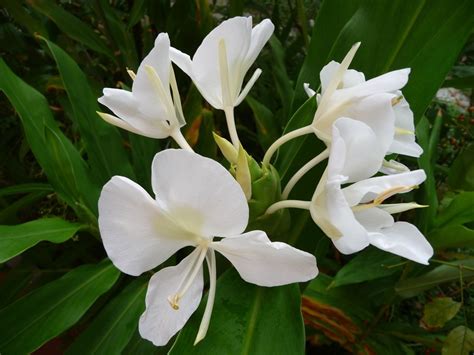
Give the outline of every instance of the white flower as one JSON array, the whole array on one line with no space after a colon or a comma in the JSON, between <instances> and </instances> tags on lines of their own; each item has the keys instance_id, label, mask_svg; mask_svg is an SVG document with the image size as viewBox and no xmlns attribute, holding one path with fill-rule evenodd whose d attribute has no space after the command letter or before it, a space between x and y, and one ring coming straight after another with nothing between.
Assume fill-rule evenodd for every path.
<instances>
[{"instance_id":1,"label":"white flower","mask_svg":"<svg viewBox=\"0 0 474 355\"><path fill-rule=\"evenodd\" d=\"M249 212L245 196L241 188L228 171L217 162L187 151L170 149L159 153L154 158L152 168L152 184L156 199L152 198L143 188L127 178L115 176L104 186L99 201L99 226L106 251L115 266L125 273L132 275L139 275L160 265L181 248L189 246L196 248L177 265L164 268L154 274L150 281L146 297L146 310L140 319L139 330L142 336L157 345L165 345L173 335L183 327L200 302L203 290L203 262L206 258L210 275L210 285L208 301L196 342L205 336L211 315L216 283L215 256L214 251L218 251L232 263L244 280L262 286L274 286L310 280L318 274L314 256L279 242L271 242L263 231L254 231L243 233L247 225Z\"/></svg>"},{"instance_id":2,"label":"white flower","mask_svg":"<svg viewBox=\"0 0 474 355\"><path fill-rule=\"evenodd\" d=\"M241 90L245 75L274 31L274 26L270 20L266 19L252 29L252 17L235 17L223 22L208 34L196 52L192 60L189 56L171 47L171 59L177 65L190 77L206 100L217 109L224 109L228 107L235 107L241 103L261 73L261 69L257 69L242 91Z\"/></svg>"},{"instance_id":3,"label":"white flower","mask_svg":"<svg viewBox=\"0 0 474 355\"><path fill-rule=\"evenodd\" d=\"M360 44L358 42L348 53L341 64L333 61L328 64L320 72L321 88L321 95L317 94L318 107L312 124L318 137L330 145L332 125L339 117L348 117L365 123L372 128L386 153L397 153L417 157L421 155L422 149L415 141L413 114L407 102L402 95L400 89L406 85L410 69L403 69L390 72L367 81L363 73L355 70L347 70ZM309 96L313 96L314 92L305 84L305 89Z\"/></svg>"},{"instance_id":4,"label":"white flower","mask_svg":"<svg viewBox=\"0 0 474 355\"><path fill-rule=\"evenodd\" d=\"M310 211L314 220L319 226L332 240L337 249L342 253L347 254L358 252L371 244L381 249L404 257L420 263L427 264L429 259L433 254L433 249L416 227L406 222L395 222L391 214L405 211L414 208L423 207L414 203L384 204L384 200L396 194L410 191L425 180L426 176L423 170L419 170L392 175L375 177L357 182L344 188L340 185L350 182L347 176L360 174L359 170L363 170L365 155L360 155L364 152L350 142L358 139L358 133L353 129L349 129L357 121L346 119L339 119L334 125L334 134L336 138L333 142L327 168L314 194L310 207ZM346 130L339 130L338 127L346 125Z\"/></svg>"},{"instance_id":5,"label":"white flower","mask_svg":"<svg viewBox=\"0 0 474 355\"><path fill-rule=\"evenodd\" d=\"M99 113L102 118L111 124L132 132L152 138L164 138L175 135L185 123L182 112L180 99L169 55L170 45L169 36L165 33L160 33L157 38L154 47L141 63L136 74L129 72L133 80L132 91L110 88L104 88L102 97L97 100L102 104L108 107L117 117L109 114ZM172 96L170 90L170 84L173 92Z\"/></svg>"}]
</instances>

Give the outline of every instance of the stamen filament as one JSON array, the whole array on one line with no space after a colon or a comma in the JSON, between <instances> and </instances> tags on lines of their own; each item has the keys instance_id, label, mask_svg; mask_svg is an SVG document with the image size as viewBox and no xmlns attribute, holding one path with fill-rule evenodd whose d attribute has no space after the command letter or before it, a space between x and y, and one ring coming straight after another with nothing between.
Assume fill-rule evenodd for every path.
<instances>
[{"instance_id":1,"label":"stamen filament","mask_svg":"<svg viewBox=\"0 0 474 355\"><path fill-rule=\"evenodd\" d=\"M403 96L401 95L397 97L396 97L391 100L391 105L394 106L401 102L403 98Z\"/></svg>"},{"instance_id":2,"label":"stamen filament","mask_svg":"<svg viewBox=\"0 0 474 355\"><path fill-rule=\"evenodd\" d=\"M134 71L127 68L127 72L130 77L133 81L136 79L136 75Z\"/></svg>"},{"instance_id":3,"label":"stamen filament","mask_svg":"<svg viewBox=\"0 0 474 355\"><path fill-rule=\"evenodd\" d=\"M169 90L167 91L164 86L159 76L155 70L152 66L146 65L145 68L147 74L156 91L159 98L165 106L167 113L169 119L173 118L177 120L173 102L170 95ZM176 124L172 121L172 125Z\"/></svg>"},{"instance_id":4,"label":"stamen filament","mask_svg":"<svg viewBox=\"0 0 474 355\"><path fill-rule=\"evenodd\" d=\"M377 195L377 196L372 202L360 204L352 207L351 209L354 211L359 211L374 207L380 206L387 199L396 194L410 191L416 187L417 186L395 186L384 191Z\"/></svg>"},{"instance_id":5,"label":"stamen filament","mask_svg":"<svg viewBox=\"0 0 474 355\"><path fill-rule=\"evenodd\" d=\"M325 149L325 150L305 164L304 166L297 171L289 181L283 191L282 196L283 199L287 199L291 191L298 181L309 171L325 159L329 157L329 149Z\"/></svg>"},{"instance_id":6,"label":"stamen filament","mask_svg":"<svg viewBox=\"0 0 474 355\"><path fill-rule=\"evenodd\" d=\"M266 210L265 214L271 214L275 212L280 209L287 208L296 208L309 210L310 208L311 203L310 201L290 200L282 200L284 201L279 201L273 204Z\"/></svg>"},{"instance_id":7,"label":"stamen filament","mask_svg":"<svg viewBox=\"0 0 474 355\"><path fill-rule=\"evenodd\" d=\"M197 256L190 264L186 270L178 288L178 291L173 295L168 297L168 302L169 300L170 305L173 309L178 310L179 308L179 302L185 294L191 285L200 269L205 256L207 251L207 246L200 246L200 251Z\"/></svg>"},{"instance_id":8,"label":"stamen filament","mask_svg":"<svg viewBox=\"0 0 474 355\"><path fill-rule=\"evenodd\" d=\"M223 103L223 107L232 106L233 104L231 99L230 84L227 55L226 48L225 39L220 39L218 44L219 60L219 70L221 82L221 86Z\"/></svg>"},{"instance_id":9,"label":"stamen filament","mask_svg":"<svg viewBox=\"0 0 474 355\"><path fill-rule=\"evenodd\" d=\"M313 129L311 125L310 125L292 131L282 136L275 141L269 148L265 154L263 160L263 165L268 165L273 155L278 149L282 145L287 142L295 138L308 134L313 133Z\"/></svg>"},{"instance_id":10,"label":"stamen filament","mask_svg":"<svg viewBox=\"0 0 474 355\"><path fill-rule=\"evenodd\" d=\"M206 261L208 266L209 274L209 282L210 282L207 301L206 306L201 322L194 344L195 345L202 340L206 336L208 328L210 323L210 319L212 314L215 297L216 285L216 266L215 253L213 249L209 249L206 257Z\"/></svg>"},{"instance_id":11,"label":"stamen filament","mask_svg":"<svg viewBox=\"0 0 474 355\"><path fill-rule=\"evenodd\" d=\"M186 123L182 109L182 105L178 88L172 64L170 64L170 85L172 90L173 96L173 102L177 116L177 119L180 126L182 126L186 124Z\"/></svg>"},{"instance_id":12,"label":"stamen filament","mask_svg":"<svg viewBox=\"0 0 474 355\"><path fill-rule=\"evenodd\" d=\"M403 129L404 128L395 127L395 134L400 135L415 135L415 132L411 130Z\"/></svg>"}]
</instances>

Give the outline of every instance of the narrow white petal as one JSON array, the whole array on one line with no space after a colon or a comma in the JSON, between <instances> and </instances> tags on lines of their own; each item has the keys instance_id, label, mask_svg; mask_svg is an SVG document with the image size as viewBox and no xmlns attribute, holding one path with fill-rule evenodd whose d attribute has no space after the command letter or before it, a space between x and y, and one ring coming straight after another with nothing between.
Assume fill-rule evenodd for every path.
<instances>
[{"instance_id":1,"label":"narrow white petal","mask_svg":"<svg viewBox=\"0 0 474 355\"><path fill-rule=\"evenodd\" d=\"M247 225L249 212L246 198L240 186L226 169L216 161L190 152L178 149L168 149L157 154L153 160L152 169L152 181L153 189L158 199L165 205L171 216L185 228L190 231L203 236L219 236L223 237L239 234L244 230Z\"/></svg>"},{"instance_id":2,"label":"narrow white petal","mask_svg":"<svg viewBox=\"0 0 474 355\"><path fill-rule=\"evenodd\" d=\"M344 90L347 94L355 95L353 96L357 97L361 97L370 95L378 93L388 93L397 91L404 87L408 81L408 77L410 73L409 67L404 69L396 70L379 76L360 84Z\"/></svg>"},{"instance_id":3,"label":"narrow white petal","mask_svg":"<svg viewBox=\"0 0 474 355\"><path fill-rule=\"evenodd\" d=\"M379 171L384 174L389 175L394 174L405 173L410 171L408 167L401 163L397 161L393 160L388 161L384 160L382 164L382 166Z\"/></svg>"},{"instance_id":4,"label":"narrow white petal","mask_svg":"<svg viewBox=\"0 0 474 355\"><path fill-rule=\"evenodd\" d=\"M378 206L377 207L387 212L387 213L394 214L399 213L418 208L425 208L429 206L427 205L421 205L414 202L409 202L411 203L404 203L386 204L382 204Z\"/></svg>"},{"instance_id":5,"label":"narrow white petal","mask_svg":"<svg viewBox=\"0 0 474 355\"><path fill-rule=\"evenodd\" d=\"M369 235L370 243L378 248L386 251L406 258L422 264L428 264L428 260L433 256L433 249L431 246L422 234L414 225L404 222L397 222L391 227L382 229L379 233L370 233Z\"/></svg>"},{"instance_id":6,"label":"narrow white petal","mask_svg":"<svg viewBox=\"0 0 474 355\"><path fill-rule=\"evenodd\" d=\"M136 276L157 266L165 261L178 250L186 246L194 244L194 237L177 225L165 215L163 211L144 189L132 181L124 177L115 176L104 186L99 199L99 227L106 252L116 267L125 273Z\"/></svg>"},{"instance_id":7,"label":"narrow white petal","mask_svg":"<svg viewBox=\"0 0 474 355\"><path fill-rule=\"evenodd\" d=\"M344 195L350 205L354 206L360 203L365 203L371 201L380 194L395 187L410 187L414 188L423 182L427 178L424 170L420 169L410 172L376 177L357 182L343 189ZM405 192L409 192L408 188Z\"/></svg>"},{"instance_id":8,"label":"narrow white petal","mask_svg":"<svg viewBox=\"0 0 474 355\"><path fill-rule=\"evenodd\" d=\"M239 96L234 104L234 107L238 106L245 98L259 77L261 75L262 71L261 69L256 69L254 73L247 83L244 88L239 95Z\"/></svg>"},{"instance_id":9,"label":"narrow white petal","mask_svg":"<svg viewBox=\"0 0 474 355\"><path fill-rule=\"evenodd\" d=\"M321 88L322 94L325 91L340 65L341 64L335 61L332 61L323 67L320 73ZM344 74L340 85L338 85L342 88L346 88L350 87L355 86L364 82L365 82L365 77L363 73L352 69L348 69Z\"/></svg>"},{"instance_id":10,"label":"narrow white petal","mask_svg":"<svg viewBox=\"0 0 474 355\"><path fill-rule=\"evenodd\" d=\"M313 255L297 249L287 244L279 242L271 242L263 231L252 231L233 238L226 238L218 242L212 242L211 247L225 256L234 266L245 281L261 286L276 286L311 280L317 275L318 271L316 264L316 260Z\"/></svg>"},{"instance_id":11,"label":"narrow white petal","mask_svg":"<svg viewBox=\"0 0 474 355\"><path fill-rule=\"evenodd\" d=\"M195 254L200 251L197 249L184 259L176 266L164 268L155 274L150 280L146 296L146 309L140 318L139 325L139 332L142 337L152 342L157 346L166 345L171 338L181 329L199 306L203 290L203 281L202 264L197 275L190 287L181 299L179 303L179 309L172 308L168 299L169 297L174 295L179 287L184 273L195 258Z\"/></svg>"},{"instance_id":12,"label":"narrow white petal","mask_svg":"<svg viewBox=\"0 0 474 355\"><path fill-rule=\"evenodd\" d=\"M249 69L254 62L264 46L273 34L275 28L270 19L265 19L257 25L252 29L251 36L251 43L244 61L242 68L244 75Z\"/></svg>"},{"instance_id":13,"label":"narrow white petal","mask_svg":"<svg viewBox=\"0 0 474 355\"><path fill-rule=\"evenodd\" d=\"M100 117L106 122L113 125L131 132L137 134L146 136L146 132L143 132L137 129L125 121L115 116L106 113L98 112L97 112Z\"/></svg>"},{"instance_id":14,"label":"narrow white petal","mask_svg":"<svg viewBox=\"0 0 474 355\"><path fill-rule=\"evenodd\" d=\"M309 83L304 83L303 85L305 92L308 96L308 97L312 97L317 94L316 93L313 89L312 90Z\"/></svg>"},{"instance_id":15,"label":"narrow white petal","mask_svg":"<svg viewBox=\"0 0 474 355\"><path fill-rule=\"evenodd\" d=\"M170 47L170 58L173 63L174 63L184 72L193 80L193 76L192 61L189 55L188 55L173 47Z\"/></svg>"}]
</instances>

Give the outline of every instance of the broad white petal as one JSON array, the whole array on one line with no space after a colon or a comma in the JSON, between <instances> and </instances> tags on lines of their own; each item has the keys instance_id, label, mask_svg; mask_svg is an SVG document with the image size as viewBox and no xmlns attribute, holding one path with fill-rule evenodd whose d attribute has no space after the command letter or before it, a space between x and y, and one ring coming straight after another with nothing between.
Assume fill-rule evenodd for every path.
<instances>
[{"instance_id":1,"label":"broad white petal","mask_svg":"<svg viewBox=\"0 0 474 355\"><path fill-rule=\"evenodd\" d=\"M341 95L350 95L356 97L361 97L370 95L378 93L390 93L399 90L405 86L408 81L408 78L410 71L409 67L404 69L396 70L379 76L364 82L358 85L339 91Z\"/></svg>"},{"instance_id":2,"label":"broad white petal","mask_svg":"<svg viewBox=\"0 0 474 355\"><path fill-rule=\"evenodd\" d=\"M347 182L357 181L372 176L380 169L385 155L385 151L380 141L371 128L365 123L348 118L343 117L338 119L333 125L333 138L328 165L328 178L330 181L333 175L342 175L347 177Z\"/></svg>"},{"instance_id":3,"label":"broad white petal","mask_svg":"<svg viewBox=\"0 0 474 355\"><path fill-rule=\"evenodd\" d=\"M159 139L169 137L169 128L158 118L150 117L139 111L140 102L135 98L131 92L124 90L108 88L103 89L103 96L98 99L99 102L110 109L118 117L137 130L142 132L146 132L146 136Z\"/></svg>"},{"instance_id":4,"label":"broad white petal","mask_svg":"<svg viewBox=\"0 0 474 355\"><path fill-rule=\"evenodd\" d=\"M233 238L226 238L218 242L213 242L210 247L221 253L231 262L245 281L261 286L267 286L267 287L284 285L299 282L304 282L312 279L317 276L318 270L316 264L316 260L314 256L284 243L278 242L271 242L263 231L252 231Z\"/></svg>"},{"instance_id":5,"label":"broad white petal","mask_svg":"<svg viewBox=\"0 0 474 355\"><path fill-rule=\"evenodd\" d=\"M193 68L194 80L201 93L210 104L219 109L222 108L222 97L221 78L219 70L219 41L224 40L226 46L229 75L230 92L233 100L236 100L239 94L245 74L240 70L249 48L251 39L252 21L251 17L235 17L223 22L207 35L193 57ZM220 101L220 105L214 105Z\"/></svg>"},{"instance_id":6,"label":"broad white petal","mask_svg":"<svg viewBox=\"0 0 474 355\"><path fill-rule=\"evenodd\" d=\"M367 236L367 232L361 224L356 219L341 190L341 183L345 182L345 178L340 176L332 177L332 180L325 182L327 178L323 177L324 186L318 185L312 200L310 211L312 217L315 222L332 240L337 249L344 254L349 254L357 252L370 245Z\"/></svg>"},{"instance_id":7,"label":"broad white petal","mask_svg":"<svg viewBox=\"0 0 474 355\"><path fill-rule=\"evenodd\" d=\"M189 55L188 55L173 47L170 47L170 58L173 63L174 63L184 72L192 79L193 78L192 61Z\"/></svg>"},{"instance_id":8,"label":"broad white petal","mask_svg":"<svg viewBox=\"0 0 474 355\"><path fill-rule=\"evenodd\" d=\"M342 81L340 85L339 84L340 88L348 88L365 82L365 77L364 73L352 69L348 69L344 74ZM323 67L320 73L321 90L323 94L330 82L340 65L341 64L335 61L332 61Z\"/></svg>"},{"instance_id":9,"label":"broad white petal","mask_svg":"<svg viewBox=\"0 0 474 355\"><path fill-rule=\"evenodd\" d=\"M152 169L152 185L158 200L162 201L175 220L188 230L202 236L218 236L223 237L241 234L247 225L249 212L246 198L240 186L226 169L216 161L191 152L178 149L168 149L157 154L153 160Z\"/></svg>"},{"instance_id":10,"label":"broad white petal","mask_svg":"<svg viewBox=\"0 0 474 355\"><path fill-rule=\"evenodd\" d=\"M391 227L382 229L379 233L369 233L370 243L378 248L386 251L406 258L422 264L428 264L428 260L433 256L433 248L418 229L412 224L405 222L397 222Z\"/></svg>"},{"instance_id":11,"label":"broad white petal","mask_svg":"<svg viewBox=\"0 0 474 355\"><path fill-rule=\"evenodd\" d=\"M406 155L409 156L418 157L423 153L423 149L415 142L415 130L413 113L410 108L408 103L404 97L403 99L393 107L395 114L395 126L399 129L400 133L395 132L394 140L389 148L389 152Z\"/></svg>"},{"instance_id":12,"label":"broad white petal","mask_svg":"<svg viewBox=\"0 0 474 355\"><path fill-rule=\"evenodd\" d=\"M372 129L376 136L379 145L383 151L384 156L386 154L394 139L395 131L395 113L392 104L392 99L396 97L395 95L386 93L381 93L368 96L356 101L353 105L350 105L345 113L346 116L365 123ZM371 147L368 143L366 147ZM363 142L363 138L359 141Z\"/></svg>"},{"instance_id":13,"label":"broad white petal","mask_svg":"<svg viewBox=\"0 0 474 355\"><path fill-rule=\"evenodd\" d=\"M257 25L252 29L251 36L251 40L249 48L242 67L242 69L244 76L254 62L264 46L273 34L274 30L274 26L270 19L265 19Z\"/></svg>"},{"instance_id":14,"label":"broad white petal","mask_svg":"<svg viewBox=\"0 0 474 355\"><path fill-rule=\"evenodd\" d=\"M124 177L114 176L103 188L98 202L99 210L99 227L106 252L116 267L125 273L136 276L157 266L165 261L178 250L186 246L194 244L194 237L177 225L165 215L163 211L144 189L132 181Z\"/></svg>"},{"instance_id":15,"label":"broad white petal","mask_svg":"<svg viewBox=\"0 0 474 355\"><path fill-rule=\"evenodd\" d=\"M369 232L379 232L382 228L391 227L394 223L394 219L389 213L382 209L375 207L359 210L354 212L355 217L360 224Z\"/></svg>"},{"instance_id":16,"label":"broad white petal","mask_svg":"<svg viewBox=\"0 0 474 355\"><path fill-rule=\"evenodd\" d=\"M426 178L425 170L419 169L411 172L376 177L357 182L343 189L344 195L350 206L354 206L360 203L365 203L373 200L379 194L395 187L415 187L422 183Z\"/></svg>"},{"instance_id":17,"label":"broad white petal","mask_svg":"<svg viewBox=\"0 0 474 355\"><path fill-rule=\"evenodd\" d=\"M186 269L195 258L195 253L200 251L197 249L176 266L164 268L155 274L150 280L145 300L146 306L145 312L141 315L139 323L139 332L142 337L152 342L157 346L166 345L171 338L180 330L181 330L188 320L198 307L202 298L203 286L203 279L202 264L196 277L190 287L181 299L179 303L179 309L172 308L167 298L173 296L177 291Z\"/></svg>"},{"instance_id":18,"label":"broad white petal","mask_svg":"<svg viewBox=\"0 0 474 355\"><path fill-rule=\"evenodd\" d=\"M170 97L169 81L170 73L170 41L167 33L160 33L156 39L154 47L141 63L137 71L136 77L132 86L132 92L136 100L140 103L139 110L149 117L153 117L154 119L169 120L173 119L167 112L165 107L167 98L161 96L153 83L150 79L149 73L147 73L146 66L151 66L156 72L168 97Z\"/></svg>"}]
</instances>

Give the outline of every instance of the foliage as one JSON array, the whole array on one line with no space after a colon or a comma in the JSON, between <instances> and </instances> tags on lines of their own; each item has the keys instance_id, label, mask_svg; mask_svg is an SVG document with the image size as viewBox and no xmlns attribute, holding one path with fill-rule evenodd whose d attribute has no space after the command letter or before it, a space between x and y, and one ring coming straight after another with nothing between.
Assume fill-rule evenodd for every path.
<instances>
[{"instance_id":1,"label":"foliage","mask_svg":"<svg viewBox=\"0 0 474 355\"><path fill-rule=\"evenodd\" d=\"M0 195L0 354L26 353L55 346L62 352L79 353L87 349L94 353L194 353L217 354L226 349L232 354L301 353L313 351L409 354L435 349L447 354L472 352L474 321L474 291L470 287L474 279L474 215L473 106L465 108L433 98L440 86L454 86L473 96L474 44L471 34L474 23L474 4L471 0L401 1L349 1L342 0L279 2L239 1L219 2L176 0L100 1L90 2L39 0L3 0L0 27L0 89L4 94L1 99ZM315 254L322 274L300 289L295 285L268 289L244 283L232 269L219 276L214 314L207 338L196 347L191 347L205 302L177 337L170 349L156 349L137 335L138 319L144 308L145 287L150 274L133 281L119 273L106 259L97 226L97 201L102 185L114 175L127 176L150 190L150 164L155 152L174 143L141 137L106 124L96 114L101 87L130 87L125 67L135 70L159 32L168 32L174 46L191 53L220 19L245 13L272 20L277 30L256 64L264 71L250 95L236 110L238 132L248 152L259 161L270 144L283 133L306 125L313 117L315 101L305 101L303 82L318 88L320 69L331 60L340 60L354 42L363 42L353 66L370 78L394 69L412 67L410 81L404 92L416 116L418 141L425 153L418 160L405 158L406 166L423 168L429 177L415 194L418 201L430 207L402 214L422 230L436 250L430 266L420 266L371 247L355 256L342 256L330 247L330 242L312 222L307 211L292 211L279 221L292 227L272 236ZM187 123L185 137L199 154L220 159L211 132L227 135L223 114L207 105L192 84L176 69ZM324 148L314 137L301 137L280 148L275 166L283 181ZM310 195L322 171L319 167L303 178L294 191L296 197Z\"/></svg>"}]
</instances>

